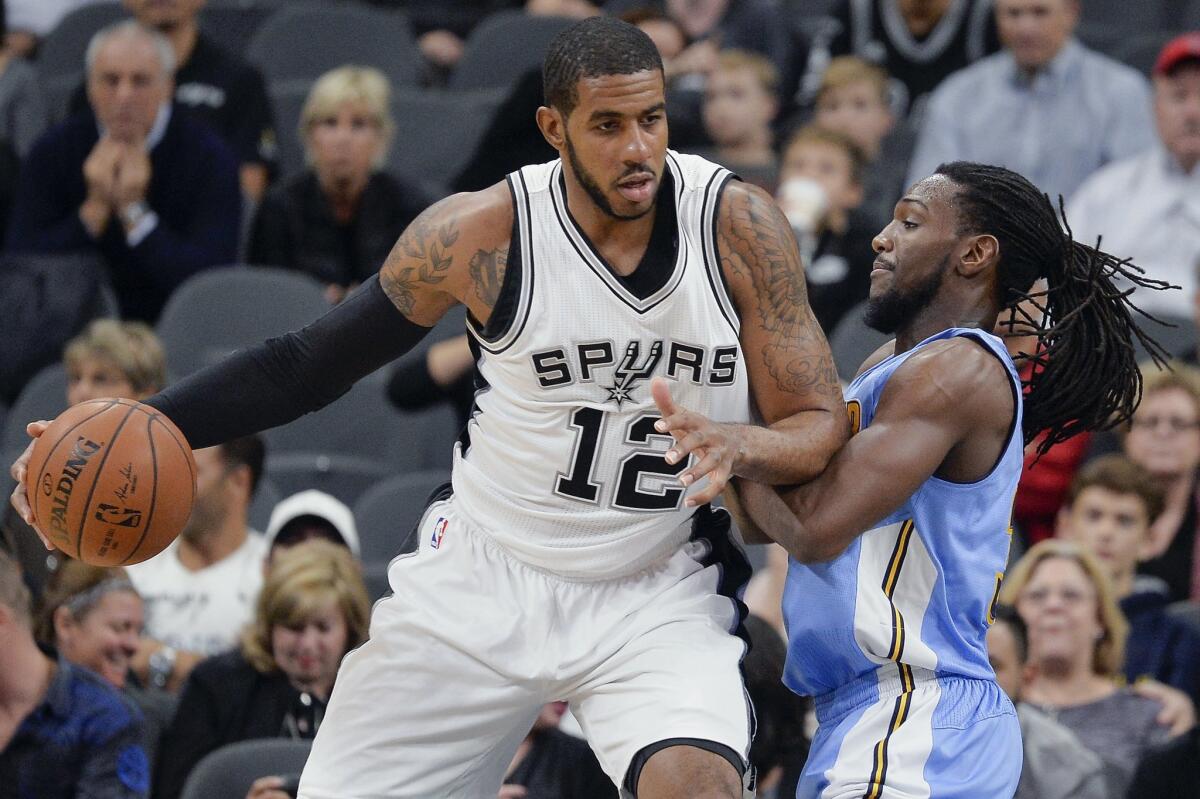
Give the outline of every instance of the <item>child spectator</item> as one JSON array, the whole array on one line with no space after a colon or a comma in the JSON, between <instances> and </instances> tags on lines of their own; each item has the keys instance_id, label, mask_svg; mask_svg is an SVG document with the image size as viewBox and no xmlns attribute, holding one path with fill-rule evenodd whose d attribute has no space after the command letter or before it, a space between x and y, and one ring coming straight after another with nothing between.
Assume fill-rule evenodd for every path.
<instances>
[{"instance_id":1,"label":"child spectator","mask_svg":"<svg viewBox=\"0 0 1200 799\"><path fill-rule=\"evenodd\" d=\"M794 134L784 150L778 202L795 230L805 262L810 304L816 317L826 332L831 332L844 313L857 303L867 298L873 253L871 240L878 231L857 212L863 196L862 176L864 161L860 148L844 134L809 125Z\"/></svg>"},{"instance_id":2,"label":"child spectator","mask_svg":"<svg viewBox=\"0 0 1200 799\"><path fill-rule=\"evenodd\" d=\"M715 146L712 150L699 153L731 170L747 181L774 193L778 176L778 160L773 149L773 133L771 125L778 111L778 71L764 56L744 51L727 50L720 53L715 68L709 76L706 85L702 112L705 129Z\"/></svg>"},{"instance_id":3,"label":"child spectator","mask_svg":"<svg viewBox=\"0 0 1200 799\"><path fill-rule=\"evenodd\" d=\"M1091 461L1078 473L1069 491L1067 504L1060 514L1060 536L1072 539L1090 550L1107 570L1116 596L1130 626L1123 671L1129 683L1148 677L1184 691L1195 701L1200 701L1200 634L1190 624L1166 611L1170 601L1165 583L1156 577L1136 577L1137 563L1148 542L1150 527L1163 510L1163 488L1143 469L1123 456L1112 454Z\"/></svg>"}]
</instances>

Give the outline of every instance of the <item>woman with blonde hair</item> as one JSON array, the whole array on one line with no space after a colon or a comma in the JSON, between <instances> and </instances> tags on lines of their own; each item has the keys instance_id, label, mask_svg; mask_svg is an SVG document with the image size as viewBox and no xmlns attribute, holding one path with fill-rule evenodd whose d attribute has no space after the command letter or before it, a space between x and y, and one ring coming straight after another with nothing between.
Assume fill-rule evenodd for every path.
<instances>
[{"instance_id":1,"label":"woman with blonde hair","mask_svg":"<svg viewBox=\"0 0 1200 799\"><path fill-rule=\"evenodd\" d=\"M423 191L381 170L394 130L388 80L378 69L346 65L326 73L316 81L303 107L299 128L309 168L285 184L272 189L265 197L254 220L247 257L251 263L298 269L326 284L330 301L339 301L350 288L376 273L402 231L430 202Z\"/></svg>"},{"instance_id":2,"label":"woman with blonde hair","mask_svg":"<svg viewBox=\"0 0 1200 799\"><path fill-rule=\"evenodd\" d=\"M346 548L323 540L311 540L280 553L260 593L254 621L244 630L239 649L201 661L189 676L183 688L176 717L163 738L154 791L156 799L174 799L179 796L190 770L207 754L223 745L249 739L280 737L311 740L320 725L342 657L367 639L369 600L356 561Z\"/></svg>"},{"instance_id":3,"label":"woman with blonde hair","mask_svg":"<svg viewBox=\"0 0 1200 799\"><path fill-rule=\"evenodd\" d=\"M1128 625L1117 604L1106 573L1094 556L1074 542L1051 538L1034 546L1007 574L998 600L1015 607L1028 627L1030 672L1021 697L1074 732L1081 742L1104 760L1112 795L1122 797L1144 752L1169 738L1169 731L1157 721L1161 705L1119 684Z\"/></svg>"}]
</instances>

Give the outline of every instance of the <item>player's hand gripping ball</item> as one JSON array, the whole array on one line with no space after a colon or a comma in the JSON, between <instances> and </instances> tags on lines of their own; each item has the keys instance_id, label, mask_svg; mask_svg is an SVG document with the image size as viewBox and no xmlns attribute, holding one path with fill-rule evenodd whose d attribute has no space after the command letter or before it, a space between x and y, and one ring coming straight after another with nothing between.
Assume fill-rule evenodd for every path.
<instances>
[{"instance_id":1,"label":"player's hand gripping ball","mask_svg":"<svg viewBox=\"0 0 1200 799\"><path fill-rule=\"evenodd\" d=\"M37 528L59 549L69 556L97 566L121 566L141 562L159 553L179 534L190 515L196 489L196 468L190 446L176 426L153 407L126 399L97 399L75 405L56 418L35 443L26 475L26 489Z\"/></svg>"}]
</instances>

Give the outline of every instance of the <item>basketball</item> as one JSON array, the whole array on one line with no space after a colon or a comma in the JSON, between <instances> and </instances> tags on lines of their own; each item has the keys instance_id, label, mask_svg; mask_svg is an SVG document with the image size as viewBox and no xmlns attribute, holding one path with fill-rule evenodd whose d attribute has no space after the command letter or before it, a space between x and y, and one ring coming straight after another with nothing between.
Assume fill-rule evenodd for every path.
<instances>
[{"instance_id":1,"label":"basketball","mask_svg":"<svg viewBox=\"0 0 1200 799\"><path fill-rule=\"evenodd\" d=\"M61 414L35 442L26 479L26 489L38 528L66 555L96 566L123 566L145 561L160 552L180 533L190 514L195 494L195 465L190 447L176 425L152 407L125 399L98 399L79 403Z\"/></svg>"}]
</instances>

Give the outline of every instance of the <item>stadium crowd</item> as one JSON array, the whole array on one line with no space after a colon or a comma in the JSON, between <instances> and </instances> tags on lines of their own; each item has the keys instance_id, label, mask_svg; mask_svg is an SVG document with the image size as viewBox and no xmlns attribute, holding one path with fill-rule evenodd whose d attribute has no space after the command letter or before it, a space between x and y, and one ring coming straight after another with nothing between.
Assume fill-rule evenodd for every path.
<instances>
[{"instance_id":1,"label":"stadium crowd","mask_svg":"<svg viewBox=\"0 0 1200 799\"><path fill-rule=\"evenodd\" d=\"M876 236L908 184L959 158L1010 166L1048 193L1078 240L1103 247L1180 289L1133 296L1154 318L1142 322L1172 356L1169 371L1146 361L1142 404L1124 429L1075 436L1038 458L1032 443L1013 511L1011 562L987 645L999 682L1017 704L1026 747L1020 799L1200 797L1200 337L1200 0L1080 0L411 0L276 2L265 0L6 0L0 20L0 459L8 465L25 446L24 424L93 397L141 397L238 347L305 323L376 271L400 233L423 208L452 191L481 189L522 165L554 157L533 122L542 99L540 57L550 37L578 17L617 14L649 33L665 62L672 148L704 155L772 193L792 225L806 262L809 297L846 379L880 341L861 321ZM472 363L458 315L443 321L420 348L308 420L197 452L198 496L179 541L153 560L124 569L91 567L48 552L9 508L0 531L0 797L210 797L222 769L247 778L248 799L283 798L320 723L341 657L366 639L370 602L385 592L387 560L415 544L407 536L430 489L444 479L457 429L470 408ZM755 643L745 666L760 725L752 753L762 797L790 797L806 753L807 702L781 687L784 652L779 606L787 557L774 545L754 554L760 567L747 594ZM617 795L558 703L547 705L514 758L501 798L608 797ZM209 769L198 765L223 746L285 738L292 749L249 748ZM1019 366L1036 342L1010 337Z\"/></svg>"}]
</instances>

